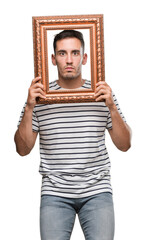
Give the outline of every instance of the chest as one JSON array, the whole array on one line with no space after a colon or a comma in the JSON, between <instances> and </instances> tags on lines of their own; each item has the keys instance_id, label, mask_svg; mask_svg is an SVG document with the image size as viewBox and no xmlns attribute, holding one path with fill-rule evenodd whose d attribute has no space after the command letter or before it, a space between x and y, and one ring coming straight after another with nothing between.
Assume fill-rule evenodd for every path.
<instances>
[{"instance_id":1,"label":"chest","mask_svg":"<svg viewBox=\"0 0 146 240\"><path fill-rule=\"evenodd\" d=\"M99 132L97 131L103 132L105 129L109 112L107 107L102 103L84 103L80 104L75 103L77 104L61 104L47 105L43 107L38 111L36 113L38 120L40 132L40 134L49 133L58 133L63 131L64 132L70 132L74 133L79 132L94 131Z\"/></svg>"}]
</instances>

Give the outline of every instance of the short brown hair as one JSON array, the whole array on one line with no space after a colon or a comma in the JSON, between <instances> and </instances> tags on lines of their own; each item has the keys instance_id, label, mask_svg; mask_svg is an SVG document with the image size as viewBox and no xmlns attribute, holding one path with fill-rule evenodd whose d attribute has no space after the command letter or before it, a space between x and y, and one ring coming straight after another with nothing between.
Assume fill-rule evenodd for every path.
<instances>
[{"instance_id":1,"label":"short brown hair","mask_svg":"<svg viewBox=\"0 0 146 240\"><path fill-rule=\"evenodd\" d=\"M76 38L80 40L82 48L83 48L83 53L84 51L84 47L85 45L83 35L82 33L76 30L65 30L61 32L60 33L55 35L54 42L53 41L54 54L56 50L56 42L63 39L68 38Z\"/></svg>"}]
</instances>

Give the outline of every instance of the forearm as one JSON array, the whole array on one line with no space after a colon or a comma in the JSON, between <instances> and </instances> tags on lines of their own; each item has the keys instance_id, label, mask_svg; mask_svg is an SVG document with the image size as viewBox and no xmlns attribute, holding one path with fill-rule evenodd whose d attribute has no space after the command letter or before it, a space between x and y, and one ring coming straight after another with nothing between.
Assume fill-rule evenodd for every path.
<instances>
[{"instance_id":1,"label":"forearm","mask_svg":"<svg viewBox=\"0 0 146 240\"><path fill-rule=\"evenodd\" d=\"M116 147L122 151L126 151L130 148L131 144L131 132L130 128L123 120L120 114L117 109L116 105L114 105L109 109L110 111L112 122L112 128L109 132L112 139L112 140L116 146Z\"/></svg>"},{"instance_id":2,"label":"forearm","mask_svg":"<svg viewBox=\"0 0 146 240\"><path fill-rule=\"evenodd\" d=\"M109 130L110 135L112 139L112 140L116 146L116 147L122 151L126 151L130 148L131 144L131 131L129 127L123 120L119 112L118 111L116 106L112 95L112 91L110 87L107 83L103 81L99 81L96 85L97 89L96 87L95 97L96 101L104 100L106 105L109 109L111 115L112 123L112 129Z\"/></svg>"},{"instance_id":3,"label":"forearm","mask_svg":"<svg viewBox=\"0 0 146 240\"><path fill-rule=\"evenodd\" d=\"M32 130L32 120L33 110L37 102L36 103L36 98L40 97L41 98L46 99L44 89L43 83L42 85L41 81L41 77L35 77L37 78L33 79L28 92L27 105L26 105L24 114L18 129L16 132L15 137L16 149L19 154L25 156L23 155L27 155L30 152L34 145L36 140L37 134L37 133Z\"/></svg>"},{"instance_id":4,"label":"forearm","mask_svg":"<svg viewBox=\"0 0 146 240\"><path fill-rule=\"evenodd\" d=\"M21 122L17 131L16 132L15 137L16 149L19 154L23 156L29 154L33 147L36 139L37 133L34 133L32 130L32 119L33 109L28 108L27 104L25 110L25 111Z\"/></svg>"}]
</instances>

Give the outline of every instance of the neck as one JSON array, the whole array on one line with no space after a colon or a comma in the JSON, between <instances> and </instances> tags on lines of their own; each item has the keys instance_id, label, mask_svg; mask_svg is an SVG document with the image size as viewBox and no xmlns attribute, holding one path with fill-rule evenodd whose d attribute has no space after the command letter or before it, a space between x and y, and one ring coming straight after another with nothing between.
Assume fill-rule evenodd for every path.
<instances>
[{"instance_id":1,"label":"neck","mask_svg":"<svg viewBox=\"0 0 146 240\"><path fill-rule=\"evenodd\" d=\"M83 86L83 85L85 81L85 80L82 79L80 75L79 77L78 77L74 79L64 79L60 77L59 78L57 81L57 83L60 87L68 89L75 89L80 87Z\"/></svg>"}]
</instances>

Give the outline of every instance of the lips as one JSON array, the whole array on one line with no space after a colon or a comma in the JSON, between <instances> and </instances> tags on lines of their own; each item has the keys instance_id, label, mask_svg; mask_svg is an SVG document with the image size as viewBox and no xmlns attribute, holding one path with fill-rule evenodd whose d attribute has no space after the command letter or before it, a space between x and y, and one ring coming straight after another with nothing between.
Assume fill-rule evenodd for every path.
<instances>
[{"instance_id":1,"label":"lips","mask_svg":"<svg viewBox=\"0 0 146 240\"><path fill-rule=\"evenodd\" d=\"M71 67L66 67L65 69L68 71L71 71L75 68Z\"/></svg>"}]
</instances>

